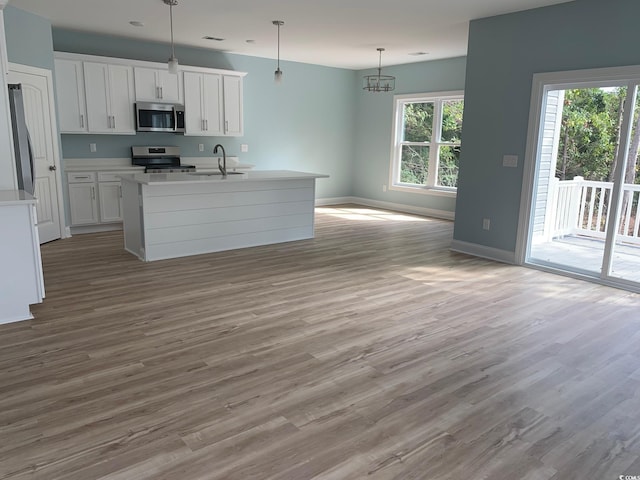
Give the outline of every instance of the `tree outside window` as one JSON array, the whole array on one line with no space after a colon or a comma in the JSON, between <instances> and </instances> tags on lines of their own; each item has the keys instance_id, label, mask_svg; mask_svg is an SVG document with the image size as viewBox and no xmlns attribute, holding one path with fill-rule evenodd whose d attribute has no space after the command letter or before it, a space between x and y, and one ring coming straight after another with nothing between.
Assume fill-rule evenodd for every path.
<instances>
[{"instance_id":1,"label":"tree outside window","mask_svg":"<svg viewBox=\"0 0 640 480\"><path fill-rule=\"evenodd\" d=\"M446 94L401 95L394 97L395 134L391 170L391 189L421 190L436 189L455 191L457 184L464 102L462 92L451 92Z\"/></svg>"}]
</instances>

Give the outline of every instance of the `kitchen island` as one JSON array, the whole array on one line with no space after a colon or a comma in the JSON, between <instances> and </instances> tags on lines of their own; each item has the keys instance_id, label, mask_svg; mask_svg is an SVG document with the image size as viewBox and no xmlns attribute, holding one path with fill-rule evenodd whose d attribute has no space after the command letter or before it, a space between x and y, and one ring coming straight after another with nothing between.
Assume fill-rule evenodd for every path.
<instances>
[{"instance_id":1,"label":"kitchen island","mask_svg":"<svg viewBox=\"0 0 640 480\"><path fill-rule=\"evenodd\" d=\"M0 190L0 223L2 230L0 237L0 324L33 318L28 305L42 302L45 294L36 213L36 199L30 194L21 190Z\"/></svg>"},{"instance_id":2,"label":"kitchen island","mask_svg":"<svg viewBox=\"0 0 640 480\"><path fill-rule=\"evenodd\" d=\"M253 171L246 173L229 175L188 173L146 174L122 175L122 184L124 244L125 249L145 261L151 261L312 238L314 233L315 179L328 177L327 175L292 171Z\"/></svg>"}]
</instances>

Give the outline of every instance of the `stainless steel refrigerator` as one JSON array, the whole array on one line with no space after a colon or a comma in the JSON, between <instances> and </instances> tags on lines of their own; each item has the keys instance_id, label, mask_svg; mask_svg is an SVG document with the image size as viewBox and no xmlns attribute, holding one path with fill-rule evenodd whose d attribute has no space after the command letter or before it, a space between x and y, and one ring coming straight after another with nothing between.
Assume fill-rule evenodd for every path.
<instances>
[{"instance_id":1,"label":"stainless steel refrigerator","mask_svg":"<svg viewBox=\"0 0 640 480\"><path fill-rule=\"evenodd\" d=\"M14 147L18 185L18 189L27 191L28 193L33 194L35 181L33 152L25 117L22 88L21 84L9 84L9 102L13 134Z\"/></svg>"}]
</instances>

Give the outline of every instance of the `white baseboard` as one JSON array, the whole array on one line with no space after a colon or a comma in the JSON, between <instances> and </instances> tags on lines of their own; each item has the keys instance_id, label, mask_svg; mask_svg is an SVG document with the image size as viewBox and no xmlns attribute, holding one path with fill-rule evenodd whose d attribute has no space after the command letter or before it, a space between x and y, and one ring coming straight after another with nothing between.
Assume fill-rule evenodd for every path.
<instances>
[{"instance_id":1,"label":"white baseboard","mask_svg":"<svg viewBox=\"0 0 640 480\"><path fill-rule=\"evenodd\" d=\"M454 212L446 211L395 203L381 201L359 197L337 197L333 198L324 198L316 199L315 206L322 206L344 204L350 203L401 212L415 214L423 216L443 219L448 220L454 220Z\"/></svg>"},{"instance_id":2,"label":"white baseboard","mask_svg":"<svg viewBox=\"0 0 640 480\"><path fill-rule=\"evenodd\" d=\"M347 196L349 197L341 197L323 198L319 198L315 199L315 206L321 206L336 205L343 204L356 203L353 197Z\"/></svg>"},{"instance_id":3,"label":"white baseboard","mask_svg":"<svg viewBox=\"0 0 640 480\"><path fill-rule=\"evenodd\" d=\"M452 251L488 259L504 263L512 264L516 264L515 257L515 252L508 251L462 241L457 240L453 240L450 247Z\"/></svg>"},{"instance_id":4,"label":"white baseboard","mask_svg":"<svg viewBox=\"0 0 640 480\"><path fill-rule=\"evenodd\" d=\"M124 229L122 223L115 223L111 224L102 224L81 226L71 227L70 233L75 235L79 234L96 233L111 231L120 230Z\"/></svg>"}]
</instances>

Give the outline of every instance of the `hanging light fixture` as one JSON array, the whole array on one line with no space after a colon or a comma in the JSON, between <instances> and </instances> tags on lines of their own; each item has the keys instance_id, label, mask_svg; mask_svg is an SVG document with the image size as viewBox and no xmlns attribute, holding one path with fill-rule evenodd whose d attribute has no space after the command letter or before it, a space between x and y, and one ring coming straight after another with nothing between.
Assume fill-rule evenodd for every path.
<instances>
[{"instance_id":1,"label":"hanging light fixture","mask_svg":"<svg viewBox=\"0 0 640 480\"><path fill-rule=\"evenodd\" d=\"M178 0L163 0L166 5L169 5L170 9L170 20L171 42L171 56L168 61L168 69L169 73L174 74L178 74L178 60L175 55L174 41L173 22L173 7L178 4Z\"/></svg>"},{"instance_id":2,"label":"hanging light fixture","mask_svg":"<svg viewBox=\"0 0 640 480\"><path fill-rule=\"evenodd\" d=\"M284 25L284 21L279 20L275 20L271 22L277 26L278 33L277 42L277 68L274 75L274 79L276 84L280 84L282 81L282 77L283 73L280 69L280 26Z\"/></svg>"},{"instance_id":3,"label":"hanging light fixture","mask_svg":"<svg viewBox=\"0 0 640 480\"><path fill-rule=\"evenodd\" d=\"M395 90L395 76L381 75L381 58L382 52L386 50L383 48L377 48L379 55L379 63L377 75L370 75L364 76L364 84L363 89L372 92L387 92Z\"/></svg>"}]
</instances>

